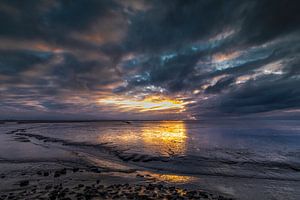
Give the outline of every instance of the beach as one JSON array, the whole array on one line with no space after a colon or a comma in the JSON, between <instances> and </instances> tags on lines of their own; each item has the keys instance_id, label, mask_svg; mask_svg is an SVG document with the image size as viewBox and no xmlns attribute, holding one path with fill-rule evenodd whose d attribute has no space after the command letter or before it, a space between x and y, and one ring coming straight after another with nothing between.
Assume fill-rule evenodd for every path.
<instances>
[{"instance_id":1,"label":"beach","mask_svg":"<svg viewBox=\"0 0 300 200\"><path fill-rule=\"evenodd\" d=\"M101 168L85 167L80 167L73 163L63 163L59 164L53 163L47 163L11 163L1 164L1 185L0 198L3 199L86 199L225 199L232 199L200 190L189 190L164 184L155 184L137 173L126 173L127 178L122 173L107 172Z\"/></svg>"},{"instance_id":2,"label":"beach","mask_svg":"<svg viewBox=\"0 0 300 200\"><path fill-rule=\"evenodd\" d=\"M216 145L220 139L216 134L202 135L192 132L200 129L209 133L208 127L213 127L208 123L195 124L181 121L167 122L126 122L119 121L115 122L32 123L2 124L0 128L0 199L254 199L257 195L258 199L271 199L272 195L278 199L297 199L299 195L299 168L296 139L295 148L281 153L281 158L277 155L253 153L246 142L237 145L242 145L246 148L230 149ZM292 136L298 138L298 128ZM222 138L223 146L228 142L226 138ZM201 151L194 150L197 146L202 146ZM222 132L226 132L226 127L220 127ZM278 143L276 147L283 144ZM247 135L247 140L251 141Z\"/></svg>"}]
</instances>

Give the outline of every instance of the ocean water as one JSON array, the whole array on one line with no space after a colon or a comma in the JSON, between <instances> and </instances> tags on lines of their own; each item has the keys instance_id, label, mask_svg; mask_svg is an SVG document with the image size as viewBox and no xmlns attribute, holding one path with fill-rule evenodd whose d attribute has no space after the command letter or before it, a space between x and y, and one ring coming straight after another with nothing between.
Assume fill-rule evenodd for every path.
<instances>
[{"instance_id":1,"label":"ocean water","mask_svg":"<svg viewBox=\"0 0 300 200\"><path fill-rule=\"evenodd\" d=\"M70 151L80 152L93 158L110 163L115 163L115 167L122 166L147 172L153 177L168 183L180 184L195 188L200 188L227 194L240 199L300 199L300 121L292 120L224 120L220 121L132 121L128 122L118 121L85 122L77 123L42 123L11 125L0 125L0 158L8 158L19 159L23 157L35 157L47 155L66 157ZM47 143L47 149L40 151L43 146L35 147L28 147L22 142L9 143L7 132L19 128L24 129L19 136L27 138L33 143L39 144ZM26 153L21 153L12 149L21 149ZM46 153L50 149L52 153Z\"/></svg>"}]
</instances>

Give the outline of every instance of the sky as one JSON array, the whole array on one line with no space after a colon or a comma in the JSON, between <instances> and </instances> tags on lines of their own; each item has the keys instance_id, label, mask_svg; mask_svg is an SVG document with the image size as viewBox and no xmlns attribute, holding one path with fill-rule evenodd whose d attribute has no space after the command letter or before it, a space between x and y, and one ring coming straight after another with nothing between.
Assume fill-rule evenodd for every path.
<instances>
[{"instance_id":1,"label":"sky","mask_svg":"<svg viewBox=\"0 0 300 200\"><path fill-rule=\"evenodd\" d=\"M66 0L62 1L56 0L0 0L0 119L195 119L223 117L266 116L284 116L288 117L300 114L300 1L270 0L163 0Z\"/></svg>"}]
</instances>

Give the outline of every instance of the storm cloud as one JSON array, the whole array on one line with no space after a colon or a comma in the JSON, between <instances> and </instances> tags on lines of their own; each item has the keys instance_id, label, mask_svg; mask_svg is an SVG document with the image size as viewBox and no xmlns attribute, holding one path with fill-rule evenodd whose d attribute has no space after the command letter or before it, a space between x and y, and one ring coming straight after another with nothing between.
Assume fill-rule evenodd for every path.
<instances>
[{"instance_id":1,"label":"storm cloud","mask_svg":"<svg viewBox=\"0 0 300 200\"><path fill-rule=\"evenodd\" d=\"M23 1L5 0L0 2L0 119L23 118L122 119L146 119L157 118L196 119L210 116L240 116L270 112L300 112L300 14L298 10L300 5L299 1L265 0L254 1L222 0L177 0L157 1L127 0L123 1L113 0L101 1L65 0ZM152 113L123 109L103 103L109 97L116 99L131 98L135 102L159 97L179 101L186 107L175 113L159 111Z\"/></svg>"}]
</instances>

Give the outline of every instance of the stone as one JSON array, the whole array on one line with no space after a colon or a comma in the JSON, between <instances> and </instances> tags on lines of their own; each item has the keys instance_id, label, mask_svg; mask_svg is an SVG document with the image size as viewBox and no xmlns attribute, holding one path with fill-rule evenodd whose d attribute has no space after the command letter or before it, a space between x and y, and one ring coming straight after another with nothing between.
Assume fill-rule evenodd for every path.
<instances>
[{"instance_id":1,"label":"stone","mask_svg":"<svg viewBox=\"0 0 300 200\"><path fill-rule=\"evenodd\" d=\"M73 168L72 171L74 172L78 172L79 170L79 168L75 167L77 168Z\"/></svg>"},{"instance_id":2,"label":"stone","mask_svg":"<svg viewBox=\"0 0 300 200\"><path fill-rule=\"evenodd\" d=\"M44 172L43 175L45 176L49 176L49 172Z\"/></svg>"},{"instance_id":3,"label":"stone","mask_svg":"<svg viewBox=\"0 0 300 200\"><path fill-rule=\"evenodd\" d=\"M29 185L29 181L27 180L22 180L24 181L20 181L19 185L22 187Z\"/></svg>"}]
</instances>

